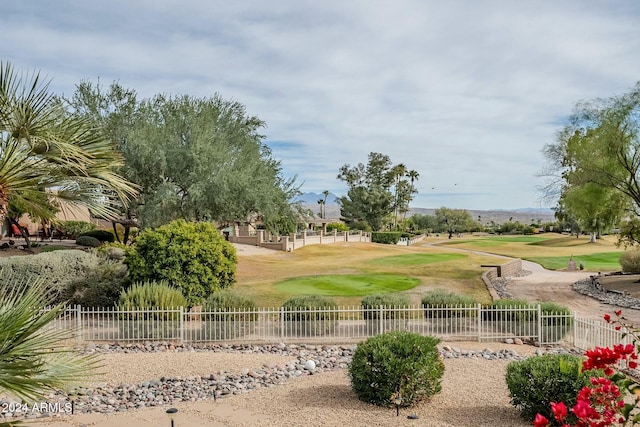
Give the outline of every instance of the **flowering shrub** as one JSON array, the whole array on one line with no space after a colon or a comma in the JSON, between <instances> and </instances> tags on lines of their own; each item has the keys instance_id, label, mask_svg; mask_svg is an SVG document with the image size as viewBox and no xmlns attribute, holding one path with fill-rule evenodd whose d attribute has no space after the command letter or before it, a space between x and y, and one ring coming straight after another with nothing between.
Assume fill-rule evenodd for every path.
<instances>
[{"instance_id":1,"label":"flowering shrub","mask_svg":"<svg viewBox=\"0 0 640 427\"><path fill-rule=\"evenodd\" d=\"M615 311L616 319L612 320L611 316L607 314L603 317L607 322L615 324L615 330L625 330L623 336L630 335L633 339L633 344L621 344L615 345L611 348L603 348L599 347L586 352L582 368L586 370L603 369L604 376L590 378L591 385L583 387L578 394L575 405L570 409L577 419L574 425L566 423L569 411L565 403L561 402L551 403L551 409L554 419L564 427L597 427L634 425L640 423L640 409L638 405L640 401L640 385L629 379L621 372L625 369L634 369L638 367L638 357L637 350L639 338L631 325L625 324L621 311ZM550 425L550 421L543 415L538 413L534 421L534 427L546 427Z\"/></svg>"}]
</instances>

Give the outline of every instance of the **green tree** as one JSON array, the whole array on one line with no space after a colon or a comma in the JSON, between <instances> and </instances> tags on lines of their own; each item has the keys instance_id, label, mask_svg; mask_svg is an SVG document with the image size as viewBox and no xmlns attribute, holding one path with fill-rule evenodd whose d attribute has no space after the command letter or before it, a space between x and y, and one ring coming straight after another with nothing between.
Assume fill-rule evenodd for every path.
<instances>
[{"instance_id":1,"label":"green tree","mask_svg":"<svg viewBox=\"0 0 640 427\"><path fill-rule=\"evenodd\" d=\"M640 141L639 137L640 125L638 119L640 111L640 82L630 92L610 99L598 99L586 102L578 103L568 125L559 132L556 143L546 145L543 151L546 159L545 169L541 173L549 179L544 189L547 198L558 198L584 185L599 186L619 193L626 198L631 209L630 217L637 216L640 208L640 184L638 178L640 171ZM609 195L609 191L603 191L602 195ZM596 194L587 189L587 193Z\"/></svg>"},{"instance_id":2,"label":"green tree","mask_svg":"<svg viewBox=\"0 0 640 427\"><path fill-rule=\"evenodd\" d=\"M625 213L627 199L619 192L611 188L591 183L586 183L578 186L568 187L563 194L562 197L564 208L574 216L580 224L580 228L590 234L590 242L594 244L604 229L609 228L616 224Z\"/></svg>"},{"instance_id":3,"label":"green tree","mask_svg":"<svg viewBox=\"0 0 640 427\"><path fill-rule=\"evenodd\" d=\"M451 239L454 233L467 231L473 226L474 222L468 211L461 209L453 209L442 207L434 211L437 222L442 225L448 234L448 238Z\"/></svg>"},{"instance_id":4,"label":"green tree","mask_svg":"<svg viewBox=\"0 0 640 427\"><path fill-rule=\"evenodd\" d=\"M294 179L283 178L280 162L274 159L270 150L263 142L264 136L259 133L265 122L247 114L243 105L237 102L225 100L217 95L203 99L186 96L170 97L159 95L147 100L137 101L132 91L125 90L115 83L106 93L99 86L86 83L79 87L74 98L74 105L98 122L106 125L125 158L124 173L141 187L140 196L129 209L138 217L141 226L158 226L179 218L193 221L212 220L222 227L230 224L246 222L250 217L258 217L275 233L288 233L295 230L304 212L300 204L291 202L300 193Z\"/></svg>"},{"instance_id":5,"label":"green tree","mask_svg":"<svg viewBox=\"0 0 640 427\"><path fill-rule=\"evenodd\" d=\"M2 282L12 284L0 287L0 322L2 326L0 333L0 392L9 393L20 399L30 402L46 400L47 393L76 384L91 374L92 369L97 365L94 358L80 355L64 347L64 342L72 338L67 330L51 328L51 324L65 309L60 305L48 310L43 310L49 303L47 288L42 278L38 279L31 275L28 280L21 281L15 276L8 275L3 278Z\"/></svg>"},{"instance_id":6,"label":"green tree","mask_svg":"<svg viewBox=\"0 0 640 427\"><path fill-rule=\"evenodd\" d=\"M438 231L438 226L439 226L437 218L433 215L414 214L408 218L409 223L411 228L415 231L434 232Z\"/></svg>"},{"instance_id":7,"label":"green tree","mask_svg":"<svg viewBox=\"0 0 640 427\"><path fill-rule=\"evenodd\" d=\"M398 213L401 207L405 205L410 198L411 188L406 180L401 179L406 175L406 166L401 164L396 166L393 165L389 156L380 153L370 152L368 158L367 166L361 163L353 167L347 164L343 165L340 169L337 178L347 184L348 188L347 195L339 198L338 202L341 208L341 216L346 223L351 226L360 225L368 225L372 230L377 231L383 228L388 217L392 219L392 224L396 227Z\"/></svg>"},{"instance_id":8,"label":"green tree","mask_svg":"<svg viewBox=\"0 0 640 427\"><path fill-rule=\"evenodd\" d=\"M109 218L118 214L117 206L136 194L132 184L116 172L122 162L113 145L100 130L95 128L91 122L69 111L48 89L48 83L43 83L37 73L27 76L17 74L9 64L0 62L0 222L7 217L9 202L22 206L26 211L43 216L48 215L48 206L42 206L42 193L48 201L65 200L71 203L86 206L95 214Z\"/></svg>"},{"instance_id":9,"label":"green tree","mask_svg":"<svg viewBox=\"0 0 640 427\"><path fill-rule=\"evenodd\" d=\"M187 222L180 219L157 228L143 230L137 238L136 243L127 253L125 262L129 267L131 282L158 281L167 280L170 285L180 289L190 304L197 305L215 291L231 287L235 282L237 255L234 247L225 240L213 224L206 222Z\"/></svg>"}]
</instances>

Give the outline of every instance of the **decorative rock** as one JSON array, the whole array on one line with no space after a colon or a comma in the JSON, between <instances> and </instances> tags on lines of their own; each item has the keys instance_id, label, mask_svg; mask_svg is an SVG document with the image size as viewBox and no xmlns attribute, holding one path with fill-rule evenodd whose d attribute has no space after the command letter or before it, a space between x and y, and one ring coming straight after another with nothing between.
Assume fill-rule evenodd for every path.
<instances>
[{"instance_id":1,"label":"decorative rock","mask_svg":"<svg viewBox=\"0 0 640 427\"><path fill-rule=\"evenodd\" d=\"M316 367L316 363L312 360L307 360L305 363L304 368L309 371L314 371Z\"/></svg>"}]
</instances>

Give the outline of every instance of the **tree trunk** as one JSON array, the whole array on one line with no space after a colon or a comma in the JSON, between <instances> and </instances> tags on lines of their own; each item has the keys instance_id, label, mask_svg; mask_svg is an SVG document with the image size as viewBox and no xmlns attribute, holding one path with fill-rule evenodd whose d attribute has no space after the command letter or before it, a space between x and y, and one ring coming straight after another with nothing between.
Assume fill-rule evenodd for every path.
<instances>
[{"instance_id":1,"label":"tree trunk","mask_svg":"<svg viewBox=\"0 0 640 427\"><path fill-rule=\"evenodd\" d=\"M596 243L597 235L597 233L595 232L591 232L590 235L590 239L589 243Z\"/></svg>"},{"instance_id":2,"label":"tree trunk","mask_svg":"<svg viewBox=\"0 0 640 427\"><path fill-rule=\"evenodd\" d=\"M114 235L118 243L122 243L117 232L117 227L115 226L118 224L114 221L112 221L112 226Z\"/></svg>"},{"instance_id":3,"label":"tree trunk","mask_svg":"<svg viewBox=\"0 0 640 427\"><path fill-rule=\"evenodd\" d=\"M31 246L28 230L26 227L22 227L17 221L12 218L8 218L9 222L17 227L20 232L26 243L26 248L30 250Z\"/></svg>"}]
</instances>

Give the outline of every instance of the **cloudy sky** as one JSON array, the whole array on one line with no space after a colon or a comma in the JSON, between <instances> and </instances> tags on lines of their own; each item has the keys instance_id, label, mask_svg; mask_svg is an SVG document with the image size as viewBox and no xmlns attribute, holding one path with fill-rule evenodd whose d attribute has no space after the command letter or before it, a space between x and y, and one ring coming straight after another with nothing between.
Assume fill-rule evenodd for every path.
<instances>
[{"instance_id":1,"label":"cloudy sky","mask_svg":"<svg viewBox=\"0 0 640 427\"><path fill-rule=\"evenodd\" d=\"M476 209L542 207L539 174L544 164L541 149L553 140L577 101L622 94L631 89L640 78L640 2L633 0L444 1L440 0L330 0L316 1L126 0L96 1L90 0L4 1L0 59L23 71L39 71L51 80L51 90L69 96L83 79L106 84L116 80L147 98L159 93L207 97L216 93L245 104L248 112L267 122L265 142L281 162L286 177L297 176L304 192L345 194L344 185L335 178L341 165L366 163L369 152L380 152L420 173L414 207Z\"/></svg>"}]
</instances>

